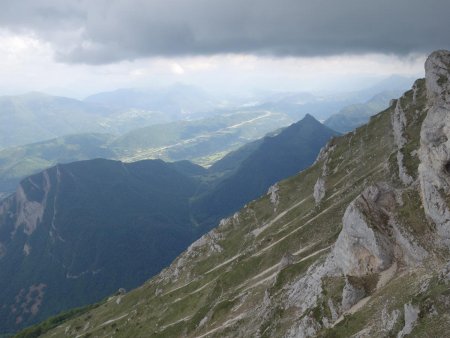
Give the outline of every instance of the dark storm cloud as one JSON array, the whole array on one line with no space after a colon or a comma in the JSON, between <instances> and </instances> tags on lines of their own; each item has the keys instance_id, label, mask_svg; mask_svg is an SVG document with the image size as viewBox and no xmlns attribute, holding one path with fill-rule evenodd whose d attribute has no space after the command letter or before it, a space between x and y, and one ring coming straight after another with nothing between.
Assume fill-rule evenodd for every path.
<instances>
[{"instance_id":1,"label":"dark storm cloud","mask_svg":"<svg viewBox=\"0 0 450 338\"><path fill-rule=\"evenodd\" d=\"M229 53L247 53L278 56L320 56L338 54L377 52L403 55L415 52L426 52L438 48L449 48L450 14L450 1L446 0L228 0L73 0L69 1L47 0L3 0L0 15L0 26L13 30L32 32L54 44L58 60L66 62L98 64L150 56L181 56Z\"/></svg>"}]
</instances>

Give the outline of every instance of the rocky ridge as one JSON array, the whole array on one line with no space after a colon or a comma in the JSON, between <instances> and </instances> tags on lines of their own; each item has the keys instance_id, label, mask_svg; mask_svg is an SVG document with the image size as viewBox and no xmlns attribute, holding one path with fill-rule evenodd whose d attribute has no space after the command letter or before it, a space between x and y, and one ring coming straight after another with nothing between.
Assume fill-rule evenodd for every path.
<instances>
[{"instance_id":1,"label":"rocky ridge","mask_svg":"<svg viewBox=\"0 0 450 338\"><path fill-rule=\"evenodd\" d=\"M416 81L413 87L386 110L373 117L369 123L344 136L333 139L321 153L314 165L295 176L277 184L275 197L273 188L258 200L247 204L240 212L222 221L218 227L195 243L166 269L141 287L123 296L118 305L115 296L95 309L63 323L43 336L103 336L121 337L138 336L167 337L383 337L411 335L415 337L444 336L450 333L450 267L448 263L450 232L450 168L449 138L450 134L450 95L448 81L450 73L450 51L437 51L430 55L426 64L426 79Z\"/></svg>"}]
</instances>

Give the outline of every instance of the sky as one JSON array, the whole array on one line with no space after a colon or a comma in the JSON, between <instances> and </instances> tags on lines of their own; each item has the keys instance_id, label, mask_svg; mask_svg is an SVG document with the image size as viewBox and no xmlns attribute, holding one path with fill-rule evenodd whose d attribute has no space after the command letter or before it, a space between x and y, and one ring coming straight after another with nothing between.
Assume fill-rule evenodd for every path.
<instances>
[{"instance_id":1,"label":"sky","mask_svg":"<svg viewBox=\"0 0 450 338\"><path fill-rule=\"evenodd\" d=\"M423 76L423 62L432 50L450 48L450 19L450 1L446 0L313 0L44 0L0 0L0 94L15 94L31 91L38 91L81 98L92 93L128 87L156 87L178 82L194 84L216 92L264 90L285 91L336 91L355 90L393 74L414 77Z\"/></svg>"}]
</instances>

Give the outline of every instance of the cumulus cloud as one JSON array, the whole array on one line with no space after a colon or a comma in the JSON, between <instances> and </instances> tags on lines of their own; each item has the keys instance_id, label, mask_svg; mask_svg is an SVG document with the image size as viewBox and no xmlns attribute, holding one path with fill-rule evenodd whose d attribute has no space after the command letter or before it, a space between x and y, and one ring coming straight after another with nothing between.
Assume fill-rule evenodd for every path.
<instances>
[{"instance_id":1,"label":"cumulus cloud","mask_svg":"<svg viewBox=\"0 0 450 338\"><path fill-rule=\"evenodd\" d=\"M34 35L51 43L58 60L68 63L100 64L156 56L172 57L223 54L248 54L276 56L322 56L342 54L378 53L402 55L427 52L439 48L449 48L448 33L450 29L450 0L313 0L151 0L65 0L3 0L0 15L0 27Z\"/></svg>"}]
</instances>

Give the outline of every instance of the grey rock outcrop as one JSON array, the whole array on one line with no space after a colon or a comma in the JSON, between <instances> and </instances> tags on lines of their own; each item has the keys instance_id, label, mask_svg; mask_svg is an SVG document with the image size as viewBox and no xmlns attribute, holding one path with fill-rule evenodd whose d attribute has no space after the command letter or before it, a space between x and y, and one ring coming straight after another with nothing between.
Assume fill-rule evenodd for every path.
<instances>
[{"instance_id":1,"label":"grey rock outcrop","mask_svg":"<svg viewBox=\"0 0 450 338\"><path fill-rule=\"evenodd\" d=\"M322 167L321 169L321 173L316 182L314 186L313 196L316 204L319 204L325 196L326 192L326 183L325 178L329 173L328 164L330 156L335 147L330 141L326 146L322 148L315 162L315 163L323 161Z\"/></svg>"},{"instance_id":2,"label":"grey rock outcrop","mask_svg":"<svg viewBox=\"0 0 450 338\"><path fill-rule=\"evenodd\" d=\"M24 231L27 235L31 235L34 231L42 218L45 208L43 204L36 201L28 200L28 198L22 187L20 186L17 191L16 196L17 208L19 212L17 216L16 228L23 225L24 227Z\"/></svg>"},{"instance_id":3,"label":"grey rock outcrop","mask_svg":"<svg viewBox=\"0 0 450 338\"><path fill-rule=\"evenodd\" d=\"M321 177L319 177L316 182L314 188L313 196L315 200L316 204L321 202L320 201L324 198L326 192L325 185L325 180Z\"/></svg>"},{"instance_id":4,"label":"grey rock outcrop","mask_svg":"<svg viewBox=\"0 0 450 338\"><path fill-rule=\"evenodd\" d=\"M413 178L408 174L404 165L404 158L403 149L402 149L407 142L407 140L405 137L404 132L407 122L405 113L401 105L401 100L397 100L396 103L395 109L391 118L392 128L393 128L394 138L397 148L397 161L399 178L400 178L404 185L409 185L413 182Z\"/></svg>"},{"instance_id":5,"label":"grey rock outcrop","mask_svg":"<svg viewBox=\"0 0 450 338\"><path fill-rule=\"evenodd\" d=\"M450 195L450 84L449 80L450 60L450 51L438 51L431 54L425 63L427 96L430 108L421 128L419 156L421 162L418 168L422 199L425 213L435 225L439 243L450 247L450 212L446 196Z\"/></svg>"},{"instance_id":6,"label":"grey rock outcrop","mask_svg":"<svg viewBox=\"0 0 450 338\"><path fill-rule=\"evenodd\" d=\"M385 332L391 332L393 329L399 318L401 314L400 310L396 309L389 313L388 312L385 305L382 311L381 320L382 318L382 325L384 329Z\"/></svg>"},{"instance_id":7,"label":"grey rock outcrop","mask_svg":"<svg viewBox=\"0 0 450 338\"><path fill-rule=\"evenodd\" d=\"M420 311L419 308L418 308L414 306L410 303L404 305L404 320L405 324L402 330L397 334L397 338L401 338L411 333L418 319Z\"/></svg>"},{"instance_id":8,"label":"grey rock outcrop","mask_svg":"<svg viewBox=\"0 0 450 338\"><path fill-rule=\"evenodd\" d=\"M275 213L279 204L279 188L278 184L275 184L270 187L269 188L267 194L270 198L270 200L274 208L274 211Z\"/></svg>"},{"instance_id":9,"label":"grey rock outcrop","mask_svg":"<svg viewBox=\"0 0 450 338\"><path fill-rule=\"evenodd\" d=\"M366 188L361 195L356 198L346 209L343 219L343 228L336 242L333 252L336 263L345 275L359 276L363 276L369 273L377 273L386 269L391 265L394 255L393 245L388 237L388 221L389 217L386 208L395 201L395 197L392 191L385 186L380 185Z\"/></svg>"},{"instance_id":10,"label":"grey rock outcrop","mask_svg":"<svg viewBox=\"0 0 450 338\"><path fill-rule=\"evenodd\" d=\"M365 189L346 209L343 219L343 228L335 244L333 251L334 260L344 275L360 277L370 274L382 272L391 266L393 262L400 260L407 266L415 266L421 263L427 255L426 251L403 231L401 226L397 222L392 209L397 206L396 191L385 183L379 183Z\"/></svg>"}]
</instances>

